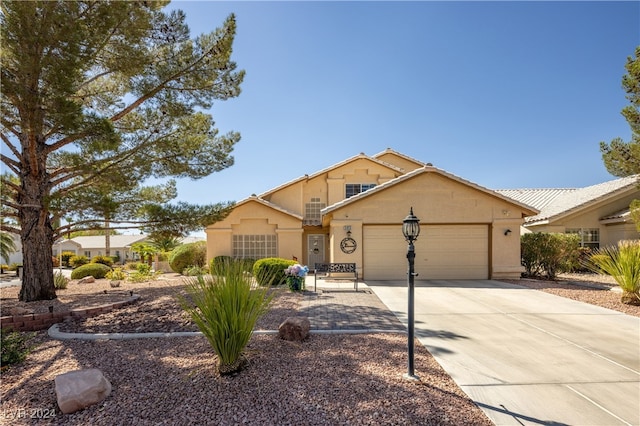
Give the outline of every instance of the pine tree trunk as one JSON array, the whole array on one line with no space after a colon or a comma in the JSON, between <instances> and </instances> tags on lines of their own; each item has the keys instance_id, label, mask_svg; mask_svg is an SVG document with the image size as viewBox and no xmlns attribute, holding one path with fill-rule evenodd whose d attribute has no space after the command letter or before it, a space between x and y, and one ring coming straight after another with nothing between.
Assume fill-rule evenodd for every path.
<instances>
[{"instance_id":1,"label":"pine tree trunk","mask_svg":"<svg viewBox=\"0 0 640 426\"><path fill-rule=\"evenodd\" d=\"M36 160L32 162L27 162L20 177L21 181L21 189L17 201L22 207L19 211L19 221L21 229L21 238L23 254L23 274L19 300L26 302L40 300L50 300L56 298L53 274L52 248L54 240L54 234L47 205L50 182L45 166L46 158L33 156Z\"/></svg>"},{"instance_id":2,"label":"pine tree trunk","mask_svg":"<svg viewBox=\"0 0 640 426\"><path fill-rule=\"evenodd\" d=\"M27 302L39 300L50 300L56 298L53 276L52 245L52 237L53 231L47 218L46 225L40 224L35 220L30 223L37 222L30 227L23 227L22 235L23 255L23 273L22 282L19 300ZM25 216L33 215L33 211L26 212Z\"/></svg>"},{"instance_id":3,"label":"pine tree trunk","mask_svg":"<svg viewBox=\"0 0 640 426\"><path fill-rule=\"evenodd\" d=\"M105 256L110 256L110 218L107 214L107 216L105 219Z\"/></svg>"}]
</instances>

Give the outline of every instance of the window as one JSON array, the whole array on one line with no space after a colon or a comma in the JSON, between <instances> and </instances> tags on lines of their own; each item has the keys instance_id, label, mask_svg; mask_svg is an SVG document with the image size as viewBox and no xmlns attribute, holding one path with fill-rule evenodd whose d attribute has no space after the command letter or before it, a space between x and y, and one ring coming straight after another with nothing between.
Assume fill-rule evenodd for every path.
<instances>
[{"instance_id":1,"label":"window","mask_svg":"<svg viewBox=\"0 0 640 426\"><path fill-rule=\"evenodd\" d=\"M91 258L91 251L84 251L84 256L88 257L86 258Z\"/></svg>"},{"instance_id":2,"label":"window","mask_svg":"<svg viewBox=\"0 0 640 426\"><path fill-rule=\"evenodd\" d=\"M258 259L268 257L277 257L277 235L233 235L233 257L243 259Z\"/></svg>"},{"instance_id":3,"label":"window","mask_svg":"<svg viewBox=\"0 0 640 426\"><path fill-rule=\"evenodd\" d=\"M566 234L578 234L580 237L580 247L588 247L594 249L599 249L599 228L572 228L570 229L566 229Z\"/></svg>"},{"instance_id":4,"label":"window","mask_svg":"<svg viewBox=\"0 0 640 426\"><path fill-rule=\"evenodd\" d=\"M375 187L377 185L375 184L346 184L346 198L350 198L350 197Z\"/></svg>"},{"instance_id":5,"label":"window","mask_svg":"<svg viewBox=\"0 0 640 426\"><path fill-rule=\"evenodd\" d=\"M320 202L320 198L311 198L310 202L305 204L305 210L304 225L321 225L321 215L320 211L327 206L326 204Z\"/></svg>"}]
</instances>

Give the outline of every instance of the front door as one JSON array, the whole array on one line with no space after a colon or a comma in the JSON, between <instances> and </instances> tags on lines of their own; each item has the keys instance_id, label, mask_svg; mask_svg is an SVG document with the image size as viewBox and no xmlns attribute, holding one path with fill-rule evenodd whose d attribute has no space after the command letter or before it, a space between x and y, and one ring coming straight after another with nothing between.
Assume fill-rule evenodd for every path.
<instances>
[{"instance_id":1,"label":"front door","mask_svg":"<svg viewBox=\"0 0 640 426\"><path fill-rule=\"evenodd\" d=\"M313 269L316 263L324 263L325 259L324 255L325 251L325 245L324 243L325 239L324 234L308 234L308 265L309 269Z\"/></svg>"}]
</instances>

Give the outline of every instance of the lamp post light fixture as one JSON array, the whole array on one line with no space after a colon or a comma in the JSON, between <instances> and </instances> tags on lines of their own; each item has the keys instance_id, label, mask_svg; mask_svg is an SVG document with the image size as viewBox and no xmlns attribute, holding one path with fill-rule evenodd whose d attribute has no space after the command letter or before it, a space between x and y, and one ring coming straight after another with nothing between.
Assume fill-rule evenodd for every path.
<instances>
[{"instance_id":1,"label":"lamp post light fixture","mask_svg":"<svg viewBox=\"0 0 640 426\"><path fill-rule=\"evenodd\" d=\"M405 240L408 242L408 250L407 254L408 264L408 372L403 377L408 380L419 380L419 377L414 374L414 309L414 279L418 274L414 272L414 268L415 252L413 242L418 238L420 231L419 219L414 214L411 206L409 215L403 221L403 225L402 229Z\"/></svg>"}]
</instances>

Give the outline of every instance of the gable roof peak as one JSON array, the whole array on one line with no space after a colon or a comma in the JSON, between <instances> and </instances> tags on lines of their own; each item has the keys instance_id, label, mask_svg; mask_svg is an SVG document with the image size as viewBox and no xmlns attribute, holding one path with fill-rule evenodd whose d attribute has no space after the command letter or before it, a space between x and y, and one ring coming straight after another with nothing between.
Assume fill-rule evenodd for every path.
<instances>
[{"instance_id":1,"label":"gable roof peak","mask_svg":"<svg viewBox=\"0 0 640 426\"><path fill-rule=\"evenodd\" d=\"M356 160L363 159L382 165L398 172L403 172L403 170L395 165L389 164L377 158L369 156L363 153L358 154L353 156L311 174L306 174L303 176L296 178L281 185L264 192L259 195L259 198L264 198L273 193L279 190L301 181L310 179L328 172L332 170L347 164Z\"/></svg>"}]
</instances>

